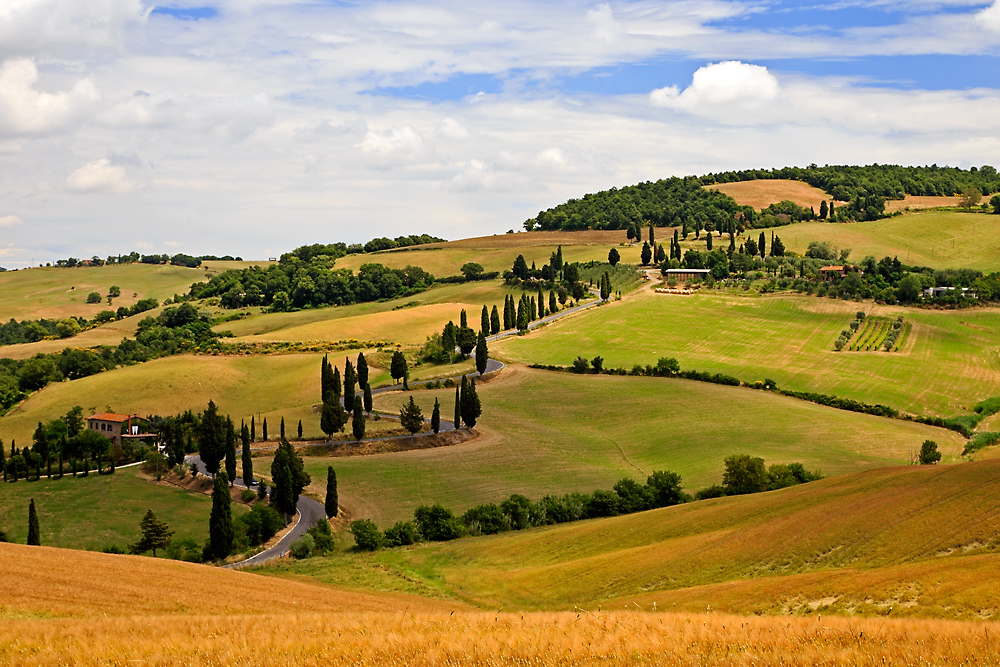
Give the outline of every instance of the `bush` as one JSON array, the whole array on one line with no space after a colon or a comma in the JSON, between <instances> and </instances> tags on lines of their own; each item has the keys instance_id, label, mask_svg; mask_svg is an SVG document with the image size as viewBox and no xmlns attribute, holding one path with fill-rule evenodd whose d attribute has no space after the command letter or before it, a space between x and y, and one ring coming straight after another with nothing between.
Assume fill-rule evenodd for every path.
<instances>
[{"instance_id":1,"label":"bush","mask_svg":"<svg viewBox=\"0 0 1000 667\"><path fill-rule=\"evenodd\" d=\"M241 494L241 500L245 503L252 503L256 498L256 493L252 490L248 489L244 489Z\"/></svg>"},{"instance_id":2,"label":"bush","mask_svg":"<svg viewBox=\"0 0 1000 667\"><path fill-rule=\"evenodd\" d=\"M634 480L627 478L623 478L616 483L613 488L618 498L618 508L620 512L625 514L639 512L653 508L653 495L651 490L646 486L641 485Z\"/></svg>"},{"instance_id":3,"label":"bush","mask_svg":"<svg viewBox=\"0 0 1000 667\"><path fill-rule=\"evenodd\" d=\"M409 521L404 522L398 522L393 526L385 531L384 540L385 546L390 547L406 546L414 544L420 540L420 536L415 525Z\"/></svg>"},{"instance_id":4,"label":"bush","mask_svg":"<svg viewBox=\"0 0 1000 667\"><path fill-rule=\"evenodd\" d=\"M330 526L329 521L325 519L321 519L306 533L314 539L313 555L325 555L334 551L335 547L335 543Z\"/></svg>"},{"instance_id":5,"label":"bush","mask_svg":"<svg viewBox=\"0 0 1000 667\"><path fill-rule=\"evenodd\" d=\"M654 471L647 479L647 486L651 495L653 507L663 507L675 505L684 501L684 495L681 489L681 475L668 471Z\"/></svg>"},{"instance_id":6,"label":"bush","mask_svg":"<svg viewBox=\"0 0 1000 667\"><path fill-rule=\"evenodd\" d=\"M573 362L572 370L574 373L583 374L588 373L590 365L588 361L584 358L579 356Z\"/></svg>"},{"instance_id":7,"label":"bush","mask_svg":"<svg viewBox=\"0 0 1000 667\"><path fill-rule=\"evenodd\" d=\"M585 518L593 518L615 516L619 514L619 500L618 495L610 491L602 490L598 490L591 495L584 504L583 512Z\"/></svg>"},{"instance_id":8,"label":"bush","mask_svg":"<svg viewBox=\"0 0 1000 667\"><path fill-rule=\"evenodd\" d=\"M498 505L491 503L472 507L462 515L461 520L471 534L494 534L511 529L511 521Z\"/></svg>"},{"instance_id":9,"label":"bush","mask_svg":"<svg viewBox=\"0 0 1000 667\"><path fill-rule=\"evenodd\" d=\"M538 509L542 523L549 524L566 523L584 518L584 504L589 497L584 494L568 494L561 497L546 495L538 502Z\"/></svg>"},{"instance_id":10,"label":"bush","mask_svg":"<svg viewBox=\"0 0 1000 667\"><path fill-rule=\"evenodd\" d=\"M714 485L700 490L695 493L695 500L701 500L715 498L726 497L726 489L720 485Z\"/></svg>"},{"instance_id":11,"label":"bush","mask_svg":"<svg viewBox=\"0 0 1000 667\"><path fill-rule=\"evenodd\" d=\"M925 440L922 444L919 456L919 461L921 465L931 465L940 461L942 456L935 441Z\"/></svg>"},{"instance_id":12,"label":"bush","mask_svg":"<svg viewBox=\"0 0 1000 667\"><path fill-rule=\"evenodd\" d=\"M455 539L463 534L463 527L454 516L451 511L438 504L428 506L420 506L414 511L415 523L422 538L428 541L445 541Z\"/></svg>"},{"instance_id":13,"label":"bush","mask_svg":"<svg viewBox=\"0 0 1000 667\"><path fill-rule=\"evenodd\" d=\"M98 292L92 292L88 294L86 301L89 304L100 303L102 300L102 295Z\"/></svg>"},{"instance_id":14,"label":"bush","mask_svg":"<svg viewBox=\"0 0 1000 667\"><path fill-rule=\"evenodd\" d=\"M304 559L312 556L315 545L315 540L308 532L304 535L291 543L290 550L290 554L297 559Z\"/></svg>"},{"instance_id":15,"label":"bush","mask_svg":"<svg viewBox=\"0 0 1000 667\"><path fill-rule=\"evenodd\" d=\"M370 519L354 520L350 525L350 530L354 537L357 550L374 551L382 547L383 543L383 536L374 523Z\"/></svg>"},{"instance_id":16,"label":"bush","mask_svg":"<svg viewBox=\"0 0 1000 667\"><path fill-rule=\"evenodd\" d=\"M725 460L725 470L723 476L723 484L727 495L737 495L754 493L766 490L769 479L765 469L763 459L759 457L753 457L747 454L729 456Z\"/></svg>"}]
</instances>

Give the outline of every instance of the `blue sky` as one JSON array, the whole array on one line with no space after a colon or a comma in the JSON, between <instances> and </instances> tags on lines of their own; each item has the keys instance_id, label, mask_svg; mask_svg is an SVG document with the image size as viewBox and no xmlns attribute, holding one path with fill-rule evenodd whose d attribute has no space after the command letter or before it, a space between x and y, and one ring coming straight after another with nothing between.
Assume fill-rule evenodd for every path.
<instances>
[{"instance_id":1,"label":"blue sky","mask_svg":"<svg viewBox=\"0 0 1000 667\"><path fill-rule=\"evenodd\" d=\"M542 209L591 191L648 179L720 170L816 163L988 164L1000 153L1000 4L962 0L789 2L756 0L466 3L420 1L224 0L154 4L144 0L22 0L0 8L0 262L11 268L62 257L125 252L178 252L272 256L302 243L365 240L375 235L426 232L451 238L507 231Z\"/></svg>"}]
</instances>

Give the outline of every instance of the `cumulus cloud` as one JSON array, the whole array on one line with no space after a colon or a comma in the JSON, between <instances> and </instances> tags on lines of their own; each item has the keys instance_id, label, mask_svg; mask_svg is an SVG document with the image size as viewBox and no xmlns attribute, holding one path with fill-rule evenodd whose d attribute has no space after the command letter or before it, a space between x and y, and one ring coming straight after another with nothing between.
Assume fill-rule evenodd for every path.
<instances>
[{"instance_id":1,"label":"cumulus cloud","mask_svg":"<svg viewBox=\"0 0 1000 667\"><path fill-rule=\"evenodd\" d=\"M443 189L454 192L480 192L485 191L505 193L510 192L522 192L542 189L541 184L531 179L527 174L507 169L498 169L496 164L491 161L472 159L456 174L450 179L442 184Z\"/></svg>"},{"instance_id":2,"label":"cumulus cloud","mask_svg":"<svg viewBox=\"0 0 1000 667\"><path fill-rule=\"evenodd\" d=\"M240 141L245 139L257 129L271 124L274 119L274 111L269 97L263 93L239 96L222 96L186 95L172 88L152 94L140 90L121 100L101 115L101 119L109 125L116 127L182 128L202 134L214 134L227 140Z\"/></svg>"},{"instance_id":3,"label":"cumulus cloud","mask_svg":"<svg viewBox=\"0 0 1000 667\"><path fill-rule=\"evenodd\" d=\"M996 0L993 4L977 13L976 18L978 23L989 30L1000 33L1000 0Z\"/></svg>"},{"instance_id":4,"label":"cumulus cloud","mask_svg":"<svg viewBox=\"0 0 1000 667\"><path fill-rule=\"evenodd\" d=\"M15 215L8 215L4 216L0 216L0 228L11 227L22 224L23 222L21 218Z\"/></svg>"},{"instance_id":5,"label":"cumulus cloud","mask_svg":"<svg viewBox=\"0 0 1000 667\"><path fill-rule=\"evenodd\" d=\"M37 68L31 59L15 59L4 62L0 70L0 133L15 134L39 134L62 129L91 110L101 97L91 79L85 79L77 82L70 91L55 93L41 92L34 87L39 77Z\"/></svg>"},{"instance_id":6,"label":"cumulus cloud","mask_svg":"<svg viewBox=\"0 0 1000 667\"><path fill-rule=\"evenodd\" d=\"M109 158L103 158L88 163L76 170L66 179L66 187L74 192L85 193L97 192L126 193L139 189L139 184L129 179L124 167L113 163Z\"/></svg>"},{"instance_id":7,"label":"cumulus cloud","mask_svg":"<svg viewBox=\"0 0 1000 667\"><path fill-rule=\"evenodd\" d=\"M654 106L674 108L693 112L728 109L758 109L770 103L778 96L780 88L777 80L765 67L737 61L726 61L707 65L698 69L694 74L690 85L681 92L675 85L651 91L650 100Z\"/></svg>"},{"instance_id":8,"label":"cumulus cloud","mask_svg":"<svg viewBox=\"0 0 1000 667\"><path fill-rule=\"evenodd\" d=\"M106 48L120 46L125 26L143 21L151 8L144 8L141 0L90 0L82 1L50 0L5 0L0 6L0 56L45 54L80 48Z\"/></svg>"},{"instance_id":9,"label":"cumulus cloud","mask_svg":"<svg viewBox=\"0 0 1000 667\"><path fill-rule=\"evenodd\" d=\"M412 125L401 125L382 131L369 130L362 141L355 145L369 160L373 165L387 167L416 162L427 157L430 153L430 149L426 144L422 135Z\"/></svg>"},{"instance_id":10,"label":"cumulus cloud","mask_svg":"<svg viewBox=\"0 0 1000 667\"><path fill-rule=\"evenodd\" d=\"M441 135L451 139L465 139L469 137L469 133L463 125L453 118L447 117L442 120L439 126L439 131Z\"/></svg>"}]
</instances>

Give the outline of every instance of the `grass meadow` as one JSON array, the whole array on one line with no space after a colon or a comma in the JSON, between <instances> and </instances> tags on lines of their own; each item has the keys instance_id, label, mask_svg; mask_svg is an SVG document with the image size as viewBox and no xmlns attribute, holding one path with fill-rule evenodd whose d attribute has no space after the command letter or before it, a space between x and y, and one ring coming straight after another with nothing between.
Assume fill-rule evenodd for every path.
<instances>
[{"instance_id":1,"label":"grass meadow","mask_svg":"<svg viewBox=\"0 0 1000 667\"><path fill-rule=\"evenodd\" d=\"M804 255L810 241L825 241L839 248L851 249L850 260L859 261L868 254L877 257L898 257L903 264L939 268L971 268L986 272L1000 271L1000 216L951 210L929 210L876 221L842 224L833 224L822 222L801 223L775 229L787 249Z\"/></svg>"},{"instance_id":2,"label":"grass meadow","mask_svg":"<svg viewBox=\"0 0 1000 667\"><path fill-rule=\"evenodd\" d=\"M302 575L350 583L344 560L354 559L374 571L408 577L457 600L486 609L569 610L577 607L614 609L638 603L639 608L693 611L706 608L733 613L826 613L929 616L944 618L996 619L1000 613L1000 589L988 573L1000 563L1000 492L995 483L1000 460L949 465L893 467L834 477L778 491L702 501L625 516L572 523L498 535L291 564L273 571L279 576Z\"/></svg>"},{"instance_id":3,"label":"grass meadow","mask_svg":"<svg viewBox=\"0 0 1000 667\"><path fill-rule=\"evenodd\" d=\"M724 457L734 453L753 453L772 463L802 461L807 468L831 475L908 462L925 438L936 439L948 462L957 460L964 441L957 434L927 426L836 410L759 391L674 379L571 375L511 367L491 381L477 386L483 407L479 438L457 446L351 458L306 457L306 466L314 481L312 492L323 498L326 466L333 465L337 471L340 502L352 518L371 518L383 528L410 516L419 504L439 502L459 512L475 504L498 502L512 493L522 493L535 501L544 495L607 489L624 476L643 481L654 470L674 470L682 475L685 488L693 490L721 482ZM453 414L454 390L419 390L411 393L427 417L437 397L446 420ZM395 392L376 396L376 408L395 412L410 394Z\"/></svg>"},{"instance_id":4,"label":"grass meadow","mask_svg":"<svg viewBox=\"0 0 1000 667\"><path fill-rule=\"evenodd\" d=\"M916 413L947 417L969 411L976 402L1000 393L1000 311L993 309L942 311L890 307L805 296L744 297L707 291L690 296L659 295L647 290L620 301L554 323L536 333L500 341L491 349L495 355L515 362L568 365L578 356L602 356L606 367L631 367L635 364L655 364L659 357L677 357L682 369L727 373L750 382L772 377L784 389L827 393L871 403L881 403ZM889 317L901 314L913 325L900 351L835 352L831 346L858 310Z\"/></svg>"},{"instance_id":5,"label":"grass meadow","mask_svg":"<svg viewBox=\"0 0 1000 667\"><path fill-rule=\"evenodd\" d=\"M72 549L100 550L113 545L123 548L140 538L139 522L150 508L175 531L174 539L191 539L200 544L207 540L211 498L206 495L152 482L142 476L137 467L119 469L112 475L99 475L93 470L88 477L74 477L68 473L60 480L43 478L36 482L22 481L0 485L0 526L11 541L23 544L27 537L27 521L29 500L34 499L39 518L42 545ZM64 471L70 470L67 462Z\"/></svg>"}]
</instances>

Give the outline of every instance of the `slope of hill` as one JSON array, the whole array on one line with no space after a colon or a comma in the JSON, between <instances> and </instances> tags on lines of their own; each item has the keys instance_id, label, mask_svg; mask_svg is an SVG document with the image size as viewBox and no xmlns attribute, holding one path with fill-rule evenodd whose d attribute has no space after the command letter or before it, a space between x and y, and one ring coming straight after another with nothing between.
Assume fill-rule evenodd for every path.
<instances>
[{"instance_id":1,"label":"slope of hill","mask_svg":"<svg viewBox=\"0 0 1000 667\"><path fill-rule=\"evenodd\" d=\"M772 204L787 200L805 208L813 207L818 212L821 201L830 201L830 195L820 189L801 181L782 179L767 179L714 184L703 186L721 192L732 197L740 206L750 206L758 210L765 208Z\"/></svg>"},{"instance_id":2,"label":"slope of hill","mask_svg":"<svg viewBox=\"0 0 1000 667\"><path fill-rule=\"evenodd\" d=\"M632 515L387 551L366 559L376 567L389 566L433 582L459 598L485 608L568 609L640 599L646 609L655 601L693 610L684 600L709 600L712 609L736 611L811 611L810 603L841 611L865 607L870 614L885 602L885 611L896 600L895 614L994 619L1000 612L1000 587L986 572L1000 564L997 535L1000 525L1000 490L995 483L1000 461L985 461L950 466L885 468L836 477L778 491L698 502Z\"/></svg>"}]
</instances>

